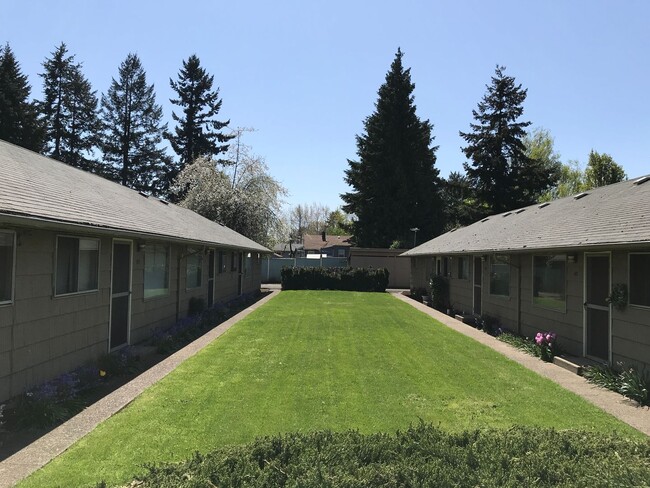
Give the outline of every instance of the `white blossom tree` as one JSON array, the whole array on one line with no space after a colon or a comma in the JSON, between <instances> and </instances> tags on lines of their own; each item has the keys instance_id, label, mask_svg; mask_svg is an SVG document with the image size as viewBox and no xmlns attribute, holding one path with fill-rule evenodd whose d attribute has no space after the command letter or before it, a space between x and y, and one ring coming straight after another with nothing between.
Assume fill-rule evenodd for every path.
<instances>
[{"instance_id":1,"label":"white blossom tree","mask_svg":"<svg viewBox=\"0 0 650 488\"><path fill-rule=\"evenodd\" d=\"M285 231L280 216L283 200L287 193L285 187L270 175L264 159L251 153L248 147L245 153L240 150L238 162L223 167L215 160L205 157L200 157L183 169L175 180L172 190L176 192L186 191L180 205L190 209L211 220L226 226L259 243L271 247Z\"/></svg>"}]
</instances>

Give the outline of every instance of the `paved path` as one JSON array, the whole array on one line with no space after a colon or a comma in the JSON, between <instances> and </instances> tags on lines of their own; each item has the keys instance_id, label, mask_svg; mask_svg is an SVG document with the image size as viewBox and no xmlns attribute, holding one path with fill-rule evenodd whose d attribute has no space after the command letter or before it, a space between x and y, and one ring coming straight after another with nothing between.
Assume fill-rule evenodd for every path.
<instances>
[{"instance_id":1,"label":"paved path","mask_svg":"<svg viewBox=\"0 0 650 488\"><path fill-rule=\"evenodd\" d=\"M562 368L554 364L545 362L495 338L434 309L409 298L398 292L391 292L392 295L427 314L447 326L497 351L510 359L547 378L578 395L624 422L649 436L650 436L650 407L640 407L634 402L625 398L618 394L587 382L585 378Z\"/></svg>"},{"instance_id":2,"label":"paved path","mask_svg":"<svg viewBox=\"0 0 650 488\"><path fill-rule=\"evenodd\" d=\"M9 488L49 462L91 431L99 424L125 407L150 386L163 378L184 361L194 355L224 333L236 323L279 293L277 287L270 294L174 354L143 373L127 384L102 399L52 431L0 463L0 488ZM399 290L392 290L391 294L434 318L445 325L488 346L537 373L554 381L569 390L577 394L626 423L650 436L650 408L639 407L617 394L590 384L583 378L558 366L544 362L490 336L433 309L406 297Z\"/></svg>"},{"instance_id":3,"label":"paved path","mask_svg":"<svg viewBox=\"0 0 650 488\"><path fill-rule=\"evenodd\" d=\"M96 426L125 407L146 389L163 378L184 361L193 356L224 333L236 323L277 295L280 291L272 291L270 294L205 334L193 342L143 373L128 383L87 408L63 424L0 463L0 488L8 488L19 482L63 452L73 444L93 430Z\"/></svg>"}]
</instances>

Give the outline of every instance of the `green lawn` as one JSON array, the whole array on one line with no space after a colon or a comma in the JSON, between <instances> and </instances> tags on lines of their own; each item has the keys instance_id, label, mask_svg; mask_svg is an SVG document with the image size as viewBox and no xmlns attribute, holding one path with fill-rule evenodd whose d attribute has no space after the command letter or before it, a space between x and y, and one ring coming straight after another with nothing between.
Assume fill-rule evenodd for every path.
<instances>
[{"instance_id":1,"label":"green lawn","mask_svg":"<svg viewBox=\"0 0 650 488\"><path fill-rule=\"evenodd\" d=\"M284 292L234 327L229 332L138 398L134 403L102 425L20 486L91 486L103 478L110 484L128 481L143 470L144 463L184 459L196 450L204 452L224 445L246 443L258 436L294 431L355 428L364 433L402 429L421 420L452 431L484 427L506 427L516 424L584 429L642 437L640 433L574 395L474 341L451 330L387 294L339 292Z\"/></svg>"}]
</instances>

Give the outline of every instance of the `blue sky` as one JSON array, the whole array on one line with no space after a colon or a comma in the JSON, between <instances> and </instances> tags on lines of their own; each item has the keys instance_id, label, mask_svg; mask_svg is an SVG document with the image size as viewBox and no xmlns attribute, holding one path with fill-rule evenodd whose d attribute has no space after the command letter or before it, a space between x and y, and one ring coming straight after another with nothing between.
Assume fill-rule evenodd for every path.
<instances>
[{"instance_id":1,"label":"blue sky","mask_svg":"<svg viewBox=\"0 0 650 488\"><path fill-rule=\"evenodd\" d=\"M464 142L457 131L467 131L475 109L497 64L507 66L506 72L529 90L523 118L550 131L563 161L578 160L585 164L590 150L610 153L632 178L650 172L650 1L634 1L412 1L192 1L0 0L0 43L9 42L31 84L33 97L41 97L41 63L62 40L83 65L84 72L99 93L105 92L128 52L138 53L171 127L170 77L175 78L183 60L195 52L215 79L223 101L221 119L230 119L231 125L258 129L242 139L265 158L272 174L289 189L288 205L317 202L333 208L341 205L339 194L348 190L343 180L348 158L356 158L355 136L363 132L363 120L373 112L377 93L398 47L405 51L404 64L411 69L418 115L433 122L440 175L462 170Z\"/></svg>"}]
</instances>

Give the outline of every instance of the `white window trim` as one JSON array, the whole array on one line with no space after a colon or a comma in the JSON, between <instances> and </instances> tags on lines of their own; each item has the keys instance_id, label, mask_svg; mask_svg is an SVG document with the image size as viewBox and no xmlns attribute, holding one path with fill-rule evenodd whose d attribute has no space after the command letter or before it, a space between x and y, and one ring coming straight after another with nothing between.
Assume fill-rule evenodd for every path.
<instances>
[{"instance_id":1,"label":"white window trim","mask_svg":"<svg viewBox=\"0 0 650 488\"><path fill-rule=\"evenodd\" d=\"M96 293L99 291L99 280L101 265L100 267L101 257L101 239L93 237L69 235L61 234L57 234L55 241L54 271L54 280L53 285L55 298L62 297L68 297L72 296ZM58 294L56 290L58 267L58 242L60 237L65 238L71 238L79 240L85 239L86 240L93 240L98 242L98 249L97 272L98 277L97 282L97 288L94 289Z\"/></svg>"},{"instance_id":2,"label":"white window trim","mask_svg":"<svg viewBox=\"0 0 650 488\"><path fill-rule=\"evenodd\" d=\"M650 252L646 252L640 251L642 252L628 252L627 266L627 276L628 298L628 306L635 308L635 309L650 310L650 306L635 304L631 302L631 257L634 253L634 255L650 255Z\"/></svg>"},{"instance_id":3,"label":"white window trim","mask_svg":"<svg viewBox=\"0 0 650 488\"><path fill-rule=\"evenodd\" d=\"M143 300L148 301L171 296L170 295L171 289L171 246L166 244L147 243L146 245L158 246L162 246L166 248L167 254L167 283L166 292L161 294L156 295L147 297L146 294L145 274L146 266L146 246L145 251L143 273Z\"/></svg>"},{"instance_id":4,"label":"white window trim","mask_svg":"<svg viewBox=\"0 0 650 488\"><path fill-rule=\"evenodd\" d=\"M567 312L567 304L568 298L567 294L568 282L567 280L568 276L567 268L568 258L566 253L558 253L556 254L533 254L531 257L531 305L536 308L548 311L566 314ZM565 285L564 294L564 307L561 309L552 308L543 306L535 303L533 292L534 294L535 264L535 257L557 256L561 255L565 257L564 266L564 287Z\"/></svg>"},{"instance_id":5,"label":"white window trim","mask_svg":"<svg viewBox=\"0 0 650 488\"><path fill-rule=\"evenodd\" d=\"M16 236L16 232L11 230L0 230L0 233L5 234L10 234L13 236L12 249L11 279L11 295L9 300L0 301L0 306L13 305L15 298L15 285L16 271L15 273L16 265L16 243L17 241Z\"/></svg>"}]
</instances>

